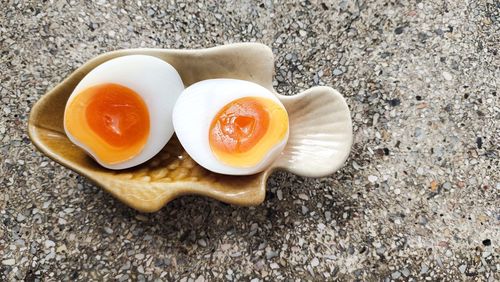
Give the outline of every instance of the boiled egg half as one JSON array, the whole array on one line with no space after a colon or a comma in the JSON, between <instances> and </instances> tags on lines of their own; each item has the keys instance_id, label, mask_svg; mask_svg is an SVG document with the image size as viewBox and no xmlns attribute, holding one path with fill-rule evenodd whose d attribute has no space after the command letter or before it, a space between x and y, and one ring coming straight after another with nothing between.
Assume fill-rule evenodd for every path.
<instances>
[{"instance_id":1,"label":"boiled egg half","mask_svg":"<svg viewBox=\"0 0 500 282\"><path fill-rule=\"evenodd\" d=\"M217 173L233 175L248 175L263 171L279 156L286 144L289 132L289 126L288 115L284 107L274 94L265 88L252 82L234 79L211 79L196 83L185 89L177 101L172 114L174 128L177 136L187 153L199 164L209 170Z\"/></svg>"},{"instance_id":2,"label":"boiled egg half","mask_svg":"<svg viewBox=\"0 0 500 282\"><path fill-rule=\"evenodd\" d=\"M109 60L96 67L83 78L71 94L66 105L64 115L64 128L67 135L72 142L83 149L101 165L111 169L124 169L138 165L150 159L162 149L173 135L172 112L176 101L184 88L183 82L175 69L168 63L156 57L143 55L130 55Z\"/></svg>"}]
</instances>

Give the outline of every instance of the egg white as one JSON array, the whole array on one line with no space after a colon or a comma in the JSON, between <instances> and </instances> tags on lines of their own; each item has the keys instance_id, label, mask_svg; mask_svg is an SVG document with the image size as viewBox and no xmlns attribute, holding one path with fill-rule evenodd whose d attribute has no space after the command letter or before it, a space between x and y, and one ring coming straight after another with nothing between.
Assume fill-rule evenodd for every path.
<instances>
[{"instance_id":1,"label":"egg white","mask_svg":"<svg viewBox=\"0 0 500 282\"><path fill-rule=\"evenodd\" d=\"M98 66L88 73L79 83L73 91L66 105L66 109L73 99L83 90L89 87L101 84L110 83L120 84L133 90L142 97L148 109L150 121L150 130L148 138L141 152L130 159L120 163L110 164L101 161L96 154L85 145L76 140L64 126L67 135L71 141L88 152L100 165L110 169L124 169L138 165L148 160L158 153L166 144L170 139L174 133L174 129L172 121L172 114L173 108L179 96L184 89L184 85L180 77L175 68L166 62L156 57L143 55L130 55L109 60Z\"/></svg>"},{"instance_id":2,"label":"egg white","mask_svg":"<svg viewBox=\"0 0 500 282\"><path fill-rule=\"evenodd\" d=\"M288 130L285 137L269 151L257 165L243 168L230 166L225 164L218 160L211 150L208 138L210 126L213 119L220 110L227 104L234 100L244 97L257 97L268 98L285 108L274 94L265 88L259 85L248 81L233 79L212 79L199 82L192 85L185 89L177 101L172 114L174 128L177 136L182 145L189 155L200 165L209 170L217 173L233 175L247 175L260 172L267 168L279 155L285 147L288 137Z\"/></svg>"}]
</instances>

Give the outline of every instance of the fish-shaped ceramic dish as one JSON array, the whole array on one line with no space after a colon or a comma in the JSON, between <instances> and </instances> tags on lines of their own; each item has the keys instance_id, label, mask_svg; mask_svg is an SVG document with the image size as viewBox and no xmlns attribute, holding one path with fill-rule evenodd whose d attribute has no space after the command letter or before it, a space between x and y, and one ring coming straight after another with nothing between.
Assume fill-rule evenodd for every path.
<instances>
[{"instance_id":1,"label":"fish-shaped ceramic dish","mask_svg":"<svg viewBox=\"0 0 500 282\"><path fill-rule=\"evenodd\" d=\"M302 176L319 177L331 174L340 168L348 157L352 142L352 127L349 109L343 97L331 87L314 87L294 96L285 96L277 94L272 87L272 81L274 66L273 54L269 47L256 43L240 43L198 50L146 49L132 49L109 52L92 59L80 67L61 83L40 98L31 110L28 127L31 140L39 150L55 161L85 176L127 205L142 212L154 212L176 197L189 194L206 196L231 204L249 206L261 204L265 198L266 180L275 169L283 169ZM141 54L154 56L166 61L177 69L186 87L201 80L216 78L233 78L251 81L261 85L275 93L285 106L289 114L290 136L286 147L279 158L266 170L258 174L247 176L230 176L213 173L196 164L188 155L174 136L157 156L143 164L126 170L114 171L101 167L81 149L69 141L63 127L63 117L66 101L80 80L90 71L100 64L113 58L132 54Z\"/></svg>"}]
</instances>

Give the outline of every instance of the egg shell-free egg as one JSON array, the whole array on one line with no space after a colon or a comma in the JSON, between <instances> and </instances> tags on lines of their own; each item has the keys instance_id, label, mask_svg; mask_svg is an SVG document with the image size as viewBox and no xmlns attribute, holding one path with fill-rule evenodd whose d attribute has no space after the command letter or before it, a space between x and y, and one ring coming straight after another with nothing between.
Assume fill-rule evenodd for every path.
<instances>
[{"instance_id":1,"label":"egg shell-free egg","mask_svg":"<svg viewBox=\"0 0 500 282\"><path fill-rule=\"evenodd\" d=\"M199 164L209 170L217 173L233 175L248 175L258 173L268 167L279 155L285 147L288 137L288 120L286 126L287 129L283 139L278 141L265 155L259 163L251 167L235 167L222 163L212 152L208 139L210 127L213 119L222 108L229 103L237 99L245 97L257 97L270 99L286 111L282 104L274 94L265 88L255 83L247 81L234 79L212 79L199 82L192 85L185 89L177 101L173 113L173 122L176 134L179 140L189 155Z\"/></svg>"},{"instance_id":2,"label":"egg shell-free egg","mask_svg":"<svg viewBox=\"0 0 500 282\"><path fill-rule=\"evenodd\" d=\"M71 141L85 150L101 165L110 169L124 169L138 165L148 160L158 153L166 144L172 136L174 132L172 121L172 112L176 101L181 93L185 89L183 83L175 68L166 62L156 57L144 55L130 55L113 59L105 62L98 66L87 74L80 82L73 91L67 102L65 111L68 111L68 106L77 95L87 88L98 85L112 83L124 86L136 92L144 101L147 107L149 114L150 127L149 136L143 148L140 153L122 162L110 164L102 161L87 145L82 143L71 134L66 127L66 121L64 125L66 133Z\"/></svg>"}]
</instances>

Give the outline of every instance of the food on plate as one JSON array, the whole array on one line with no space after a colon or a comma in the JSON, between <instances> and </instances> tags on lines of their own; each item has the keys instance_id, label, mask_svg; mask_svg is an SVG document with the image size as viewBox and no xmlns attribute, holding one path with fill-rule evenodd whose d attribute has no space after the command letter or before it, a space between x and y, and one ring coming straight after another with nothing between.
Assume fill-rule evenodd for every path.
<instances>
[{"instance_id":1,"label":"food on plate","mask_svg":"<svg viewBox=\"0 0 500 282\"><path fill-rule=\"evenodd\" d=\"M85 76L76 87L67 101L64 114L64 128L67 135L72 142L83 149L101 165L110 169L124 169L138 165L150 159L162 149L173 135L172 113L174 105L179 96L184 89L183 83L178 73L170 64L156 57L143 55L129 55L107 61L96 67Z\"/></svg>"},{"instance_id":2,"label":"food on plate","mask_svg":"<svg viewBox=\"0 0 500 282\"><path fill-rule=\"evenodd\" d=\"M263 171L280 155L286 144L289 132L288 115L284 107L274 94L265 88L252 82L234 79L211 79L196 83L185 89L177 101L172 116L174 128L177 136L186 151L198 164L213 172L232 175L245 175L257 173Z\"/></svg>"}]
</instances>

